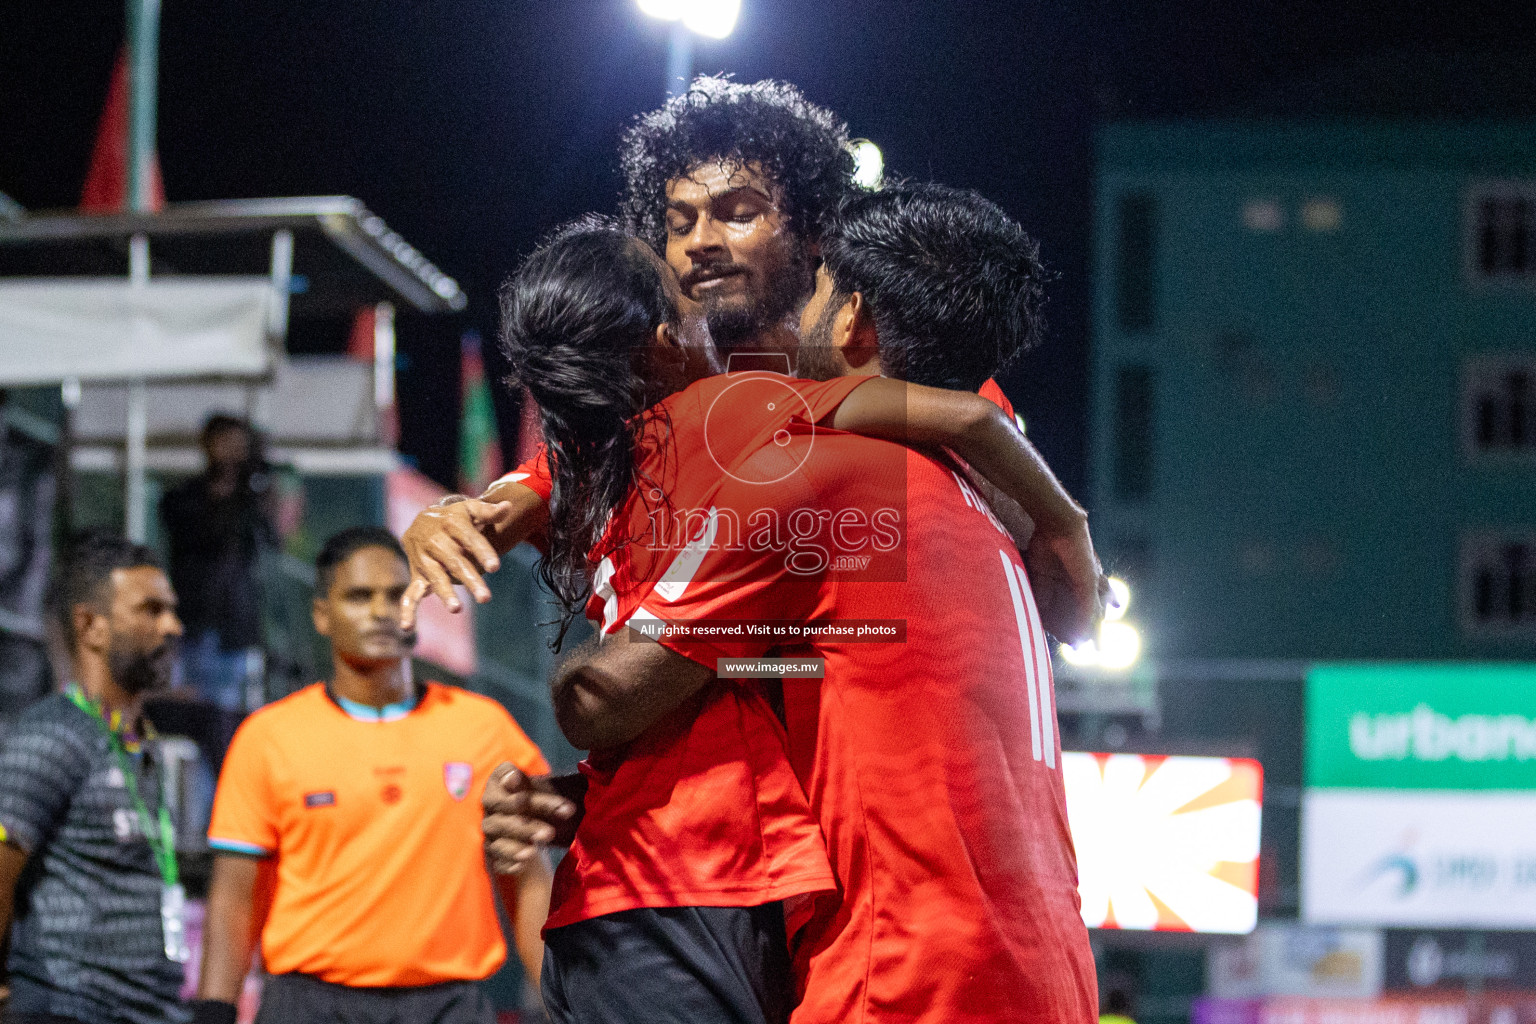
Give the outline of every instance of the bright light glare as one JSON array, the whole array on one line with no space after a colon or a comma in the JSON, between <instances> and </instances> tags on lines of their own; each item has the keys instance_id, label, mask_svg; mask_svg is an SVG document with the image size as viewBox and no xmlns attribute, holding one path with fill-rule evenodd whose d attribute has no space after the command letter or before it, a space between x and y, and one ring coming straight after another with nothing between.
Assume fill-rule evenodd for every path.
<instances>
[{"instance_id":1,"label":"bright light glare","mask_svg":"<svg viewBox=\"0 0 1536 1024\"><path fill-rule=\"evenodd\" d=\"M727 38L733 30L741 9L741 0L693 0L684 4L683 22L687 28L698 34L717 39Z\"/></svg>"},{"instance_id":2,"label":"bright light glare","mask_svg":"<svg viewBox=\"0 0 1536 1024\"><path fill-rule=\"evenodd\" d=\"M1106 600L1105 615L1100 625L1097 637L1072 646L1061 644L1059 648L1060 657L1070 665L1083 668L1095 668L1117 671L1129 668L1140 657L1142 642L1138 629L1124 619L1131 600L1131 590L1124 580L1111 576L1108 581L1111 596Z\"/></svg>"},{"instance_id":3,"label":"bright light glare","mask_svg":"<svg viewBox=\"0 0 1536 1024\"><path fill-rule=\"evenodd\" d=\"M645 14L662 20L673 21L681 20L688 29L697 34L718 39L726 38L733 30L741 9L741 0L638 0L638 5Z\"/></svg>"},{"instance_id":4,"label":"bright light glare","mask_svg":"<svg viewBox=\"0 0 1536 1024\"><path fill-rule=\"evenodd\" d=\"M638 0L638 5L642 12L652 17L668 21L674 21L683 17L684 9L689 5L682 0Z\"/></svg>"},{"instance_id":5,"label":"bright light glare","mask_svg":"<svg viewBox=\"0 0 1536 1024\"><path fill-rule=\"evenodd\" d=\"M1105 605L1105 619L1113 621L1123 619L1131 599L1130 589L1124 581L1115 577L1109 577L1108 582L1113 600Z\"/></svg>"},{"instance_id":6,"label":"bright light glare","mask_svg":"<svg viewBox=\"0 0 1536 1024\"><path fill-rule=\"evenodd\" d=\"M853 182L861 188L870 189L879 188L883 175L883 155L878 145L867 139L856 139L849 144L855 165L853 176Z\"/></svg>"},{"instance_id":7,"label":"bright light glare","mask_svg":"<svg viewBox=\"0 0 1536 1024\"><path fill-rule=\"evenodd\" d=\"M1060 644L1059 649L1062 658L1072 665L1082 667L1097 665L1099 661L1099 654L1096 642L1090 639L1075 646Z\"/></svg>"},{"instance_id":8,"label":"bright light glare","mask_svg":"<svg viewBox=\"0 0 1536 1024\"><path fill-rule=\"evenodd\" d=\"M1129 668L1139 656L1141 648L1141 639L1137 630L1127 622L1107 621L1100 626L1098 661L1101 666L1108 669L1117 670Z\"/></svg>"}]
</instances>

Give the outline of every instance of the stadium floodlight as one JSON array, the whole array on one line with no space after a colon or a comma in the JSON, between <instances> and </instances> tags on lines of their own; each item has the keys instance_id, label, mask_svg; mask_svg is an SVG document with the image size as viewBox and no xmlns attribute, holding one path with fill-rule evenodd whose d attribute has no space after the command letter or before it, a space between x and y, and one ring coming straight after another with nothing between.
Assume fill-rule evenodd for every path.
<instances>
[{"instance_id":1,"label":"stadium floodlight","mask_svg":"<svg viewBox=\"0 0 1536 1024\"><path fill-rule=\"evenodd\" d=\"M742 0L637 0L638 6L646 15L672 23L665 83L668 96L675 96L687 90L693 76L693 35L698 35L722 40L732 32L740 12Z\"/></svg>"},{"instance_id":2,"label":"stadium floodlight","mask_svg":"<svg viewBox=\"0 0 1536 1024\"><path fill-rule=\"evenodd\" d=\"M741 10L741 0L695 0L686 4L682 20L686 27L698 34L717 39L725 39L733 30Z\"/></svg>"},{"instance_id":3,"label":"stadium floodlight","mask_svg":"<svg viewBox=\"0 0 1536 1024\"><path fill-rule=\"evenodd\" d=\"M1099 654L1096 640L1090 639L1073 646L1064 643L1059 645L1059 652L1067 663L1076 667L1090 667L1097 666L1099 662Z\"/></svg>"},{"instance_id":4,"label":"stadium floodlight","mask_svg":"<svg viewBox=\"0 0 1536 1024\"><path fill-rule=\"evenodd\" d=\"M1123 619L1131 599L1130 589L1124 581L1116 577L1109 577L1108 582L1113 601L1106 605L1105 618L1112 621Z\"/></svg>"},{"instance_id":5,"label":"stadium floodlight","mask_svg":"<svg viewBox=\"0 0 1536 1024\"><path fill-rule=\"evenodd\" d=\"M1101 624L1098 642L1098 662L1101 667L1112 670L1123 670L1128 668L1140 657L1141 641L1139 632L1127 622L1109 620Z\"/></svg>"},{"instance_id":6,"label":"stadium floodlight","mask_svg":"<svg viewBox=\"0 0 1536 1024\"><path fill-rule=\"evenodd\" d=\"M1130 588L1122 579L1111 577L1109 581L1112 598L1106 605L1104 621L1100 625L1097 636L1074 646L1063 644L1059 645L1059 653L1067 664L1080 668L1095 668L1118 672L1129 668L1140 658L1142 641L1139 631L1124 619L1131 600Z\"/></svg>"},{"instance_id":7,"label":"stadium floodlight","mask_svg":"<svg viewBox=\"0 0 1536 1024\"><path fill-rule=\"evenodd\" d=\"M848 145L854 160L853 182L858 186L867 189L875 189L879 187L883 178L883 155L878 145L867 139L855 139Z\"/></svg>"},{"instance_id":8,"label":"stadium floodlight","mask_svg":"<svg viewBox=\"0 0 1536 1024\"><path fill-rule=\"evenodd\" d=\"M668 21L676 21L681 19L686 4L681 0L638 0L638 5L642 12L657 19Z\"/></svg>"},{"instance_id":9,"label":"stadium floodlight","mask_svg":"<svg viewBox=\"0 0 1536 1024\"><path fill-rule=\"evenodd\" d=\"M638 5L645 14L666 21L679 21L693 33L711 38L722 39L730 35L740 14L742 0L638 0Z\"/></svg>"}]
</instances>

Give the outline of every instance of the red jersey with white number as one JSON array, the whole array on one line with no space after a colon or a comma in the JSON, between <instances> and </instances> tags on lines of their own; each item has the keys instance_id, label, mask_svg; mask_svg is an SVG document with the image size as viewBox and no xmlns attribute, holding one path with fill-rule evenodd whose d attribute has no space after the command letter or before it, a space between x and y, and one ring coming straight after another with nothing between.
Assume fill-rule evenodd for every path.
<instances>
[{"instance_id":1,"label":"red jersey with white number","mask_svg":"<svg viewBox=\"0 0 1536 1024\"><path fill-rule=\"evenodd\" d=\"M601 915L640 907L751 906L835 889L821 831L786 757L785 729L753 680L721 680L706 687L637 739L617 750L595 752L580 766L588 781L583 822L557 872L547 929ZM866 378L845 378L819 384L761 372L710 377L669 398L650 414L632 498L614 514L607 536L593 554L597 567L588 616L610 632L619 623L619 589L635 594L668 587L666 574L679 554L710 540L701 533L714 492L725 482L752 479L740 464L760 449L782 450L790 441L789 428L811 430ZM548 469L519 467L531 475L522 482L548 495Z\"/></svg>"},{"instance_id":2,"label":"red jersey with white number","mask_svg":"<svg viewBox=\"0 0 1536 1024\"><path fill-rule=\"evenodd\" d=\"M808 574L782 550L714 550L685 585L649 595L635 618L675 622L803 619L807 623L899 620L905 624L905 643L822 641L772 652L825 657L824 680L785 680L790 748L828 843L843 899L819 899L797 940L798 1024L891 1021L1092 1022L1098 1013L1092 956L1079 911L1075 857L1068 830L1047 643L1018 553L962 478L947 464L873 440L821 431L763 453L764 465L747 464L746 472L765 476L790 463L797 468L775 488L781 520L806 509L831 512L822 541L839 568ZM720 657L761 657L769 649L747 635L726 640L666 639L667 646L712 667ZM890 509L901 511L899 545L854 531L831 535L839 516L870 523ZM718 506L760 509L762 494L732 485L716 494Z\"/></svg>"}]
</instances>

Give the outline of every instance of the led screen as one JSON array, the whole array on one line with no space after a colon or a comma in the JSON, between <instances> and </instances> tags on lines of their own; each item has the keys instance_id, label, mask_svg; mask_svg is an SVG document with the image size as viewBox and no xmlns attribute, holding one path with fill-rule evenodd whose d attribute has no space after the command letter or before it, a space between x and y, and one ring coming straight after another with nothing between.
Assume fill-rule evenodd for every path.
<instances>
[{"instance_id":1,"label":"led screen","mask_svg":"<svg viewBox=\"0 0 1536 1024\"><path fill-rule=\"evenodd\" d=\"M1065 752L1063 764L1069 820L1077 854L1083 917L1088 927L1246 934L1256 926L1262 771L1258 761L1232 758Z\"/></svg>"}]
</instances>

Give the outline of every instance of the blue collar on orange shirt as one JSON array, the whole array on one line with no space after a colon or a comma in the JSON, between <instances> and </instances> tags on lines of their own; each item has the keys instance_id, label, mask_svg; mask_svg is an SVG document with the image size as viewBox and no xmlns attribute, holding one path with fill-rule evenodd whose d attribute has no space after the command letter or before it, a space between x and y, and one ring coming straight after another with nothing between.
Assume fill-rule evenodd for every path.
<instances>
[{"instance_id":1,"label":"blue collar on orange shirt","mask_svg":"<svg viewBox=\"0 0 1536 1024\"><path fill-rule=\"evenodd\" d=\"M420 699L420 690L414 687L411 693L405 700L389 704L379 708L353 701L336 693L328 684L325 692L340 709L352 719L365 722L387 722L396 721L405 717L416 707Z\"/></svg>"}]
</instances>

